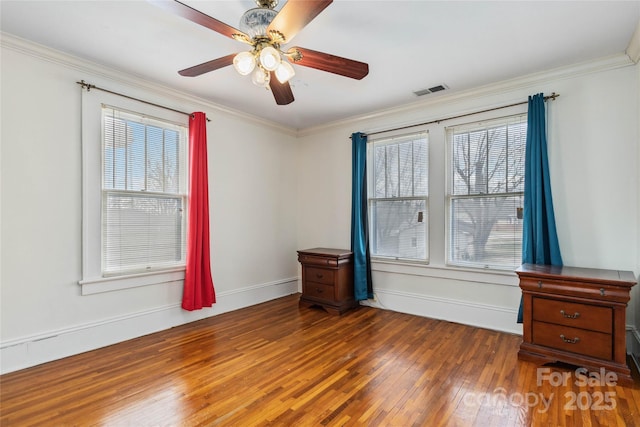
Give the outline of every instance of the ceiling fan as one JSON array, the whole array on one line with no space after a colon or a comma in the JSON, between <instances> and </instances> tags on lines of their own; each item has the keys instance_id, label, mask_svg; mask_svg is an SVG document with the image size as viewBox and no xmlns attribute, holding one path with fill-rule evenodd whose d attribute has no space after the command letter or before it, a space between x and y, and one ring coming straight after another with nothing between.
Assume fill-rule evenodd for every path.
<instances>
[{"instance_id":1,"label":"ceiling fan","mask_svg":"<svg viewBox=\"0 0 640 427\"><path fill-rule=\"evenodd\" d=\"M279 0L255 0L258 6L245 12L240 21L240 31L179 1L147 0L152 3L191 21L231 38L251 46L252 50L225 56L179 71L179 75L193 77L231 65L242 75L252 74L254 84L270 89L278 105L286 105L294 101L294 97L289 82L295 73L291 63L316 69L356 79L363 79L368 73L368 64L325 53L299 47L291 47L285 51L281 50L281 46L290 42L298 32L302 29L330 4L334 0L288 0L279 12L274 10Z\"/></svg>"}]
</instances>

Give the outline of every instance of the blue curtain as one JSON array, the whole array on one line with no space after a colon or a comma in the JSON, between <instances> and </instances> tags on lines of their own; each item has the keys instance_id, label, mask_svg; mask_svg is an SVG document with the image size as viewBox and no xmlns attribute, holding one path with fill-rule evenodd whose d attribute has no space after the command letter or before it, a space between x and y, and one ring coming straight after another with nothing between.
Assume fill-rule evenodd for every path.
<instances>
[{"instance_id":1,"label":"blue curtain","mask_svg":"<svg viewBox=\"0 0 640 427\"><path fill-rule=\"evenodd\" d=\"M358 132L352 134L352 205L351 228L351 249L354 259L354 294L356 302L373 298L370 262L368 224L366 164L367 142L367 135Z\"/></svg>"},{"instance_id":2,"label":"blue curtain","mask_svg":"<svg viewBox=\"0 0 640 427\"><path fill-rule=\"evenodd\" d=\"M528 104L528 121L525 160L524 213L523 222L522 263L543 264L562 266L562 262L556 230L548 166L545 115L544 95L540 93L529 97ZM521 301L518 316L518 323L522 323L522 299Z\"/></svg>"}]
</instances>

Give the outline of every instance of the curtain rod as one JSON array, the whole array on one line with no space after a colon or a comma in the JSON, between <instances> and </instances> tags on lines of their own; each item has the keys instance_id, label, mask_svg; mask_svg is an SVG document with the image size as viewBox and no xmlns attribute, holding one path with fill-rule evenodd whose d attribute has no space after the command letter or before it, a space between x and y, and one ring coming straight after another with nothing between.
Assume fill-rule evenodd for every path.
<instances>
[{"instance_id":1,"label":"curtain rod","mask_svg":"<svg viewBox=\"0 0 640 427\"><path fill-rule=\"evenodd\" d=\"M178 110L168 107L150 102L123 94L106 89L87 83L83 79L79 82L75 82L80 85L81 85L82 89L87 89L88 93L92 89L94 89L102 91L136 101L149 105L161 108L175 112L193 117L193 114ZM206 118L207 122L212 121L208 118Z\"/></svg>"},{"instance_id":2,"label":"curtain rod","mask_svg":"<svg viewBox=\"0 0 640 427\"><path fill-rule=\"evenodd\" d=\"M526 104L529 102L527 101L520 102L511 104L478 111L459 115L455 116L452 116L427 122L410 125L395 128L369 133L365 133L365 136L369 136L393 131L401 130L414 127L432 124L439 123L443 121L455 119L478 114L516 106ZM549 99L554 100L561 95L554 92L551 95L543 97L545 102ZM351 139L351 136L348 137Z\"/></svg>"}]
</instances>

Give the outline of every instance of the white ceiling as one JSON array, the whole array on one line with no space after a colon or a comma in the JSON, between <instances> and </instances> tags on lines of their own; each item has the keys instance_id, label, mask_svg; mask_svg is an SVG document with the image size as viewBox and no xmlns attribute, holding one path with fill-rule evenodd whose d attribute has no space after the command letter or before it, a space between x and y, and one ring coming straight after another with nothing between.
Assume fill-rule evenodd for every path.
<instances>
[{"instance_id":1,"label":"white ceiling","mask_svg":"<svg viewBox=\"0 0 640 427\"><path fill-rule=\"evenodd\" d=\"M291 84L296 101L286 106L277 106L269 92L251 84L250 77L239 76L231 66L194 78L179 76L176 71L213 59L246 49L244 45L141 0L117 1L27 1L1 0L0 5L0 30L120 70L131 73L196 96L297 129L302 129L416 101L415 91L445 83L452 91L459 91L503 80L624 52L640 19L640 1L408 1L336 0L296 36L292 44L369 63L370 75L359 81L296 65L296 74ZM185 0L187 4L236 28L242 12L256 6L252 0L201 1Z\"/></svg>"}]
</instances>

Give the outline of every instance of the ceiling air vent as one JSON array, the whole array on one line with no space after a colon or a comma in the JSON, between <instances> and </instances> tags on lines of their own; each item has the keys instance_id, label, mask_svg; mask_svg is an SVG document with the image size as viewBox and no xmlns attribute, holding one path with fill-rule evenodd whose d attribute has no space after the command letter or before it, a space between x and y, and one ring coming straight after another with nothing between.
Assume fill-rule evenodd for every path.
<instances>
[{"instance_id":1,"label":"ceiling air vent","mask_svg":"<svg viewBox=\"0 0 640 427\"><path fill-rule=\"evenodd\" d=\"M421 96L436 92L437 92L448 89L448 85L442 84L430 88L416 91L413 93L417 96Z\"/></svg>"}]
</instances>

